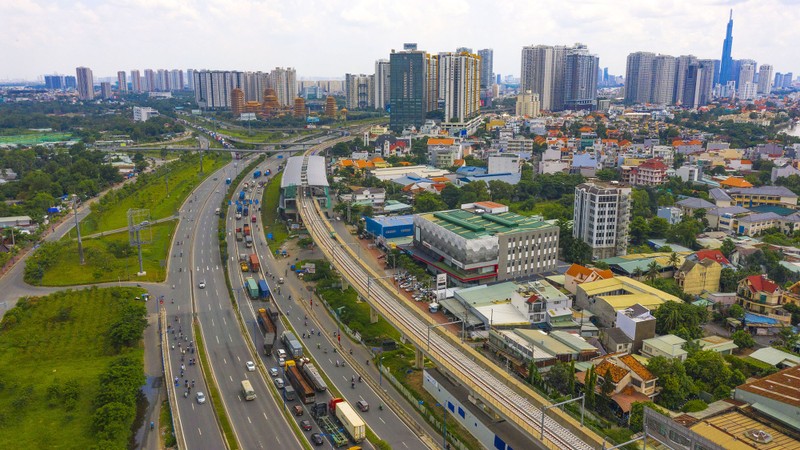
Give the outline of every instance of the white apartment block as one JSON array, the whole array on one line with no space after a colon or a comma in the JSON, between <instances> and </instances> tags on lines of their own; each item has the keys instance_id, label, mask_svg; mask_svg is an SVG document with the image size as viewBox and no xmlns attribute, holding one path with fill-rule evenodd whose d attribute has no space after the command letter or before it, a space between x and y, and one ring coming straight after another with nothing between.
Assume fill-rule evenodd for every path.
<instances>
[{"instance_id":1,"label":"white apartment block","mask_svg":"<svg viewBox=\"0 0 800 450\"><path fill-rule=\"evenodd\" d=\"M613 182L608 183L596 182L579 184L575 189L573 236L587 243L592 249L593 258L602 259L626 254L628 243L628 231L630 220L631 198L632 188Z\"/></svg>"}]
</instances>

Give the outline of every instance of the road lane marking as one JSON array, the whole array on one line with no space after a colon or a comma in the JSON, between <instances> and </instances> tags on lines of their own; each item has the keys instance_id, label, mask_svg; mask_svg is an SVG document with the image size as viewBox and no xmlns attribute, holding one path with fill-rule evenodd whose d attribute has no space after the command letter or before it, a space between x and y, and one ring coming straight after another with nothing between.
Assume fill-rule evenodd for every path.
<instances>
[{"instance_id":1,"label":"road lane marking","mask_svg":"<svg viewBox=\"0 0 800 450\"><path fill-rule=\"evenodd\" d=\"M252 421L248 415L247 419L250 424L252 424Z\"/></svg>"},{"instance_id":2,"label":"road lane marking","mask_svg":"<svg viewBox=\"0 0 800 450\"><path fill-rule=\"evenodd\" d=\"M213 310L212 309L211 305L209 303L208 308L209 306L209 311Z\"/></svg>"},{"instance_id":3,"label":"road lane marking","mask_svg":"<svg viewBox=\"0 0 800 450\"><path fill-rule=\"evenodd\" d=\"M379 418L379 421L380 419L382 423L386 424L386 423L381 417L377 417Z\"/></svg>"},{"instance_id":4,"label":"road lane marking","mask_svg":"<svg viewBox=\"0 0 800 450\"><path fill-rule=\"evenodd\" d=\"M220 343L218 336L215 336L217 343L217 344L221 344Z\"/></svg>"},{"instance_id":5,"label":"road lane marking","mask_svg":"<svg viewBox=\"0 0 800 450\"><path fill-rule=\"evenodd\" d=\"M241 358L237 355L237 359L240 363L241 362Z\"/></svg>"},{"instance_id":6,"label":"road lane marking","mask_svg":"<svg viewBox=\"0 0 800 450\"><path fill-rule=\"evenodd\" d=\"M224 365L225 364L227 364L227 362L226 358L223 358Z\"/></svg>"},{"instance_id":7,"label":"road lane marking","mask_svg":"<svg viewBox=\"0 0 800 450\"><path fill-rule=\"evenodd\" d=\"M408 448L407 444L405 442L401 442L401 443L404 447Z\"/></svg>"},{"instance_id":8,"label":"road lane marking","mask_svg":"<svg viewBox=\"0 0 800 450\"><path fill-rule=\"evenodd\" d=\"M264 416L265 420L269 421L268 417L265 412L262 412L263 416Z\"/></svg>"},{"instance_id":9,"label":"road lane marking","mask_svg":"<svg viewBox=\"0 0 800 450\"><path fill-rule=\"evenodd\" d=\"M230 342L233 342L232 338L230 334L228 334L228 335Z\"/></svg>"},{"instance_id":10,"label":"road lane marking","mask_svg":"<svg viewBox=\"0 0 800 450\"><path fill-rule=\"evenodd\" d=\"M281 443L279 438L276 434L275 438L279 445L281 445Z\"/></svg>"},{"instance_id":11,"label":"road lane marking","mask_svg":"<svg viewBox=\"0 0 800 450\"><path fill-rule=\"evenodd\" d=\"M222 319L225 325L227 325L227 323L225 318L223 315Z\"/></svg>"},{"instance_id":12,"label":"road lane marking","mask_svg":"<svg viewBox=\"0 0 800 450\"><path fill-rule=\"evenodd\" d=\"M214 321L214 320L212 317L211 322L212 327L215 326Z\"/></svg>"},{"instance_id":13,"label":"road lane marking","mask_svg":"<svg viewBox=\"0 0 800 450\"><path fill-rule=\"evenodd\" d=\"M198 434L201 435L202 435L202 432L200 428L198 426Z\"/></svg>"}]
</instances>

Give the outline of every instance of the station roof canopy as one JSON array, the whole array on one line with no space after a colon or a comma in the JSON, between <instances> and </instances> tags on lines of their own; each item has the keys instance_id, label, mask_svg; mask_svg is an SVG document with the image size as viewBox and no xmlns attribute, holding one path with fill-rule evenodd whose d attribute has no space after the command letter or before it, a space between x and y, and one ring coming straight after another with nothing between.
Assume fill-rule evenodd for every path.
<instances>
[{"instance_id":1,"label":"station roof canopy","mask_svg":"<svg viewBox=\"0 0 800 450\"><path fill-rule=\"evenodd\" d=\"M310 155L312 156L297 156L289 158L283 171L283 175L281 181L281 188L283 189L292 186L299 186L303 185L302 175L303 167L306 158L308 158L308 164L306 169L307 181L307 185L312 186L325 187L329 186L326 175L325 158L321 156Z\"/></svg>"}]
</instances>

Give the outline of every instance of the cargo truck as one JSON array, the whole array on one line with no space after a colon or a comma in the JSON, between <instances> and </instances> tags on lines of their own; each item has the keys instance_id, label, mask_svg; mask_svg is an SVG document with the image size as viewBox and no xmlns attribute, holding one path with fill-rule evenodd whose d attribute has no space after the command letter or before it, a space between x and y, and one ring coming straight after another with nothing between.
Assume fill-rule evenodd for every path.
<instances>
[{"instance_id":1,"label":"cargo truck","mask_svg":"<svg viewBox=\"0 0 800 450\"><path fill-rule=\"evenodd\" d=\"M260 263L257 254L253 253L254 254L250 254L248 258L250 266L250 270L253 272L258 272L260 269Z\"/></svg>"},{"instance_id":2,"label":"cargo truck","mask_svg":"<svg viewBox=\"0 0 800 450\"><path fill-rule=\"evenodd\" d=\"M265 280L259 280L257 284L258 284L259 290L259 294L261 298L268 298L269 296L269 288Z\"/></svg>"},{"instance_id":3,"label":"cargo truck","mask_svg":"<svg viewBox=\"0 0 800 450\"><path fill-rule=\"evenodd\" d=\"M254 178L259 178L261 176L261 172L262 171L258 170L254 172L253 175Z\"/></svg>"},{"instance_id":4,"label":"cargo truck","mask_svg":"<svg viewBox=\"0 0 800 450\"><path fill-rule=\"evenodd\" d=\"M248 292L251 298L255 299L259 298L259 294L258 287L256 282L253 277L248 277L245 281L245 288Z\"/></svg>"},{"instance_id":5,"label":"cargo truck","mask_svg":"<svg viewBox=\"0 0 800 450\"><path fill-rule=\"evenodd\" d=\"M249 208L246 204L243 208L243 212L242 213L245 217L249 215Z\"/></svg>"},{"instance_id":6,"label":"cargo truck","mask_svg":"<svg viewBox=\"0 0 800 450\"><path fill-rule=\"evenodd\" d=\"M240 242L243 241L243 235L241 231L237 231L235 234L236 240Z\"/></svg>"},{"instance_id":7,"label":"cargo truck","mask_svg":"<svg viewBox=\"0 0 800 450\"><path fill-rule=\"evenodd\" d=\"M329 401L329 409L333 411L334 415L339 421L350 436L356 443L362 442L365 438L365 431L366 427L365 423L351 406L347 402L340 398L335 398Z\"/></svg>"},{"instance_id":8,"label":"cargo truck","mask_svg":"<svg viewBox=\"0 0 800 450\"><path fill-rule=\"evenodd\" d=\"M249 380L242 380L241 383L242 394L245 399L249 401L255 399L256 395L254 390Z\"/></svg>"},{"instance_id":9,"label":"cargo truck","mask_svg":"<svg viewBox=\"0 0 800 450\"><path fill-rule=\"evenodd\" d=\"M246 195L245 191L243 189L239 194L239 200L244 200Z\"/></svg>"},{"instance_id":10,"label":"cargo truck","mask_svg":"<svg viewBox=\"0 0 800 450\"><path fill-rule=\"evenodd\" d=\"M315 403L316 399L315 389L306 381L299 369L296 365L295 361L290 360L285 362L285 375L289 382L294 388L301 401L306 404L310 404Z\"/></svg>"},{"instance_id":11,"label":"cargo truck","mask_svg":"<svg viewBox=\"0 0 800 450\"><path fill-rule=\"evenodd\" d=\"M283 332L282 337L282 341L286 347L292 358L299 358L303 356L303 350L302 346L295 336L292 332L287 330Z\"/></svg>"},{"instance_id":12,"label":"cargo truck","mask_svg":"<svg viewBox=\"0 0 800 450\"><path fill-rule=\"evenodd\" d=\"M246 236L245 239L245 244L247 248L251 248L253 245L253 240L251 236Z\"/></svg>"},{"instance_id":13,"label":"cargo truck","mask_svg":"<svg viewBox=\"0 0 800 450\"><path fill-rule=\"evenodd\" d=\"M323 392L327 390L327 386L324 380L320 374L308 358L302 358L298 361L298 365L299 365L303 374L309 383L314 387L316 391Z\"/></svg>"},{"instance_id":14,"label":"cargo truck","mask_svg":"<svg viewBox=\"0 0 800 450\"><path fill-rule=\"evenodd\" d=\"M261 307L258 311L257 321L262 331L264 338L264 354L269 355L272 351L277 335L277 331L275 325L275 321L277 320L277 316L273 317L270 310Z\"/></svg>"},{"instance_id":15,"label":"cargo truck","mask_svg":"<svg viewBox=\"0 0 800 450\"><path fill-rule=\"evenodd\" d=\"M240 265L241 271L244 272L248 272L249 270L249 264L248 264L245 262L241 262Z\"/></svg>"},{"instance_id":16,"label":"cargo truck","mask_svg":"<svg viewBox=\"0 0 800 450\"><path fill-rule=\"evenodd\" d=\"M250 236L250 226L249 224L245 224L243 227L243 232L245 236Z\"/></svg>"}]
</instances>

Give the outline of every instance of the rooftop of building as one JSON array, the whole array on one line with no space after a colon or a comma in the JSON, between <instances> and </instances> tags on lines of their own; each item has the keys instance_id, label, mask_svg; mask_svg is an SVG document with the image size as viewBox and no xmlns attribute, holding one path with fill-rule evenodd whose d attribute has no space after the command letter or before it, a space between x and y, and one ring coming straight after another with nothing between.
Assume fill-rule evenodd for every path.
<instances>
[{"instance_id":1,"label":"rooftop of building","mask_svg":"<svg viewBox=\"0 0 800 450\"><path fill-rule=\"evenodd\" d=\"M797 449L800 443L791 437L777 430L743 414L737 410L712 417L708 417L690 426L689 429L728 450L782 450ZM760 443L753 439L749 438L747 432L761 431L772 437L768 443Z\"/></svg>"},{"instance_id":2,"label":"rooftop of building","mask_svg":"<svg viewBox=\"0 0 800 450\"><path fill-rule=\"evenodd\" d=\"M784 186L760 186L762 187L742 188L737 188L729 189L728 193L732 194L747 195L764 195L796 198L799 196Z\"/></svg>"},{"instance_id":3,"label":"rooftop of building","mask_svg":"<svg viewBox=\"0 0 800 450\"><path fill-rule=\"evenodd\" d=\"M385 227L413 225L413 215L400 215L398 216L385 216L371 217L366 219L377 223Z\"/></svg>"},{"instance_id":4,"label":"rooftop of building","mask_svg":"<svg viewBox=\"0 0 800 450\"><path fill-rule=\"evenodd\" d=\"M687 355L688 353L682 346L687 342L683 339L674 335L669 334L667 335L659 336L644 340L643 344L649 345L657 349L663 353L676 357L683 355Z\"/></svg>"},{"instance_id":5,"label":"rooftop of building","mask_svg":"<svg viewBox=\"0 0 800 450\"><path fill-rule=\"evenodd\" d=\"M730 177L720 182L721 187L722 186L733 188L749 188L753 186L750 182L746 181L744 178L734 177Z\"/></svg>"},{"instance_id":6,"label":"rooftop of building","mask_svg":"<svg viewBox=\"0 0 800 450\"><path fill-rule=\"evenodd\" d=\"M647 381L654 380L656 377L643 365L635 358L631 355L627 354L618 357L619 361L621 362L640 377L642 380Z\"/></svg>"},{"instance_id":7,"label":"rooftop of building","mask_svg":"<svg viewBox=\"0 0 800 450\"><path fill-rule=\"evenodd\" d=\"M751 291L756 292L761 292L774 293L779 287L778 285L762 275L754 275L746 277L746 279L750 287Z\"/></svg>"},{"instance_id":8,"label":"rooftop of building","mask_svg":"<svg viewBox=\"0 0 800 450\"><path fill-rule=\"evenodd\" d=\"M785 217L793 214L797 212L796 210L776 205L762 205L758 206L747 208L747 209L755 213L774 213Z\"/></svg>"},{"instance_id":9,"label":"rooftop of building","mask_svg":"<svg viewBox=\"0 0 800 450\"><path fill-rule=\"evenodd\" d=\"M696 339L694 342L698 344L702 350L712 350L720 352L738 349L738 346L730 339L719 336L714 335Z\"/></svg>"},{"instance_id":10,"label":"rooftop of building","mask_svg":"<svg viewBox=\"0 0 800 450\"><path fill-rule=\"evenodd\" d=\"M716 249L706 249L697 251L694 255L699 262L705 259L710 259L724 265L730 265L730 261L724 256L720 250Z\"/></svg>"},{"instance_id":11,"label":"rooftop of building","mask_svg":"<svg viewBox=\"0 0 800 450\"><path fill-rule=\"evenodd\" d=\"M771 347L764 347L753 352L748 356L757 360L777 367L781 365L785 366L794 365L800 365L800 357L790 353Z\"/></svg>"},{"instance_id":12,"label":"rooftop of building","mask_svg":"<svg viewBox=\"0 0 800 450\"><path fill-rule=\"evenodd\" d=\"M311 186L328 186L325 163L325 157L312 155L310 156L300 156L290 157L286 163L281 181L281 188L285 188L291 186L299 186L303 184L302 179L303 166L305 158L308 158L308 164L306 168L306 174L307 184Z\"/></svg>"},{"instance_id":13,"label":"rooftop of building","mask_svg":"<svg viewBox=\"0 0 800 450\"><path fill-rule=\"evenodd\" d=\"M584 291L588 296L599 295L606 293L620 291L628 292L628 295L612 295L603 297L610 304L617 309L625 309L638 303L639 304L650 309L651 304L657 306L667 301L673 301L682 302L679 298L628 277L620 276L613 278L580 284L578 288ZM638 298L645 301L636 301Z\"/></svg>"},{"instance_id":14,"label":"rooftop of building","mask_svg":"<svg viewBox=\"0 0 800 450\"><path fill-rule=\"evenodd\" d=\"M623 188L630 189L629 185L615 181L606 182L597 180L592 180L589 182L580 184L578 187L580 189L586 189L588 192L593 193L601 194L605 192L605 191L616 190Z\"/></svg>"},{"instance_id":15,"label":"rooftop of building","mask_svg":"<svg viewBox=\"0 0 800 450\"><path fill-rule=\"evenodd\" d=\"M606 269L589 268L581 265L573 263L566 272L565 274L573 277L577 277L581 276L585 278L595 273L601 278L604 279L612 278L613 274L610 270Z\"/></svg>"},{"instance_id":16,"label":"rooftop of building","mask_svg":"<svg viewBox=\"0 0 800 450\"><path fill-rule=\"evenodd\" d=\"M464 302L474 306L479 306L501 302L506 302L510 300L513 295L517 290L518 286L513 282L504 282L490 285L482 285L458 290L455 294L456 298Z\"/></svg>"},{"instance_id":17,"label":"rooftop of building","mask_svg":"<svg viewBox=\"0 0 800 450\"><path fill-rule=\"evenodd\" d=\"M563 355L576 353L576 350L572 347L560 341L540 330L517 328L514 332L536 347L541 347L549 353L555 355Z\"/></svg>"},{"instance_id":18,"label":"rooftop of building","mask_svg":"<svg viewBox=\"0 0 800 450\"><path fill-rule=\"evenodd\" d=\"M676 205L692 209L697 209L701 208L706 209L714 208L716 206L710 202L703 199L697 198L689 197L676 202Z\"/></svg>"},{"instance_id":19,"label":"rooftop of building","mask_svg":"<svg viewBox=\"0 0 800 450\"><path fill-rule=\"evenodd\" d=\"M506 212L494 214L482 213L475 213L460 209L450 210L424 214L419 216L467 239L472 239L501 234L507 234L530 231L545 228L557 228L548 223L529 217L510 212Z\"/></svg>"},{"instance_id":20,"label":"rooftop of building","mask_svg":"<svg viewBox=\"0 0 800 450\"><path fill-rule=\"evenodd\" d=\"M620 328L607 328L603 329L602 333L606 335L616 343L633 343L632 339L625 334Z\"/></svg>"},{"instance_id":21,"label":"rooftop of building","mask_svg":"<svg viewBox=\"0 0 800 450\"><path fill-rule=\"evenodd\" d=\"M651 314L651 310L645 307L640 304L634 304L624 309L620 312L632 320L632 321L639 322L651 320L655 320L654 316Z\"/></svg>"}]
</instances>

